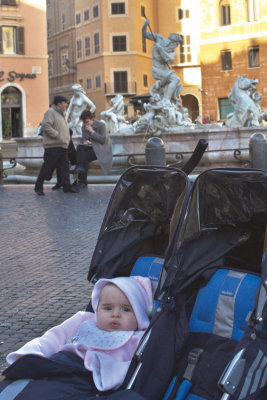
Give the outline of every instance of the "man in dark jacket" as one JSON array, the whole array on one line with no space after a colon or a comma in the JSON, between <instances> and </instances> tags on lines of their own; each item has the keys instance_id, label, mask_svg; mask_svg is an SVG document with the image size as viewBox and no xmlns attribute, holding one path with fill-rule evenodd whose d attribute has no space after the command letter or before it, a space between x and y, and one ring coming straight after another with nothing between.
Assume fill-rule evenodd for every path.
<instances>
[{"instance_id":1,"label":"man in dark jacket","mask_svg":"<svg viewBox=\"0 0 267 400\"><path fill-rule=\"evenodd\" d=\"M87 178L88 164L94 160L98 160L103 171L106 175L110 171L112 163L112 150L109 138L106 131L105 123L94 119L93 114L88 110L84 110L79 118L83 121L82 134L82 144L77 146L77 165L75 170L78 174L78 182L77 184L80 189L86 186L87 182Z\"/></svg>"},{"instance_id":2,"label":"man in dark jacket","mask_svg":"<svg viewBox=\"0 0 267 400\"><path fill-rule=\"evenodd\" d=\"M35 192L39 195L44 195L43 188L43 184L45 180L50 180L55 169L59 170L64 193L76 193L77 191L71 185L69 175L68 147L70 142L70 136L69 127L64 115L68 105L68 100L62 96L55 96L53 104L45 114L42 123L44 154L44 161L35 184Z\"/></svg>"}]
</instances>

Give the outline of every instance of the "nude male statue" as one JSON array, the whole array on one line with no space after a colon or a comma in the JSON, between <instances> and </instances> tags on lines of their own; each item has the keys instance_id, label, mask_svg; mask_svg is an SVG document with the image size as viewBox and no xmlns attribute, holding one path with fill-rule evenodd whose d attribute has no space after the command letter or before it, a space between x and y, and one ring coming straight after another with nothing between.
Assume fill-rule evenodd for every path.
<instances>
[{"instance_id":1,"label":"nude male statue","mask_svg":"<svg viewBox=\"0 0 267 400\"><path fill-rule=\"evenodd\" d=\"M151 22L147 18L142 29L142 36L150 40L154 41L152 52L153 65L152 66L152 73L153 77L157 80L153 88L158 91L163 90L163 98L167 103L171 103L171 99L176 99L182 90L182 86L178 84L180 80L178 76L170 69L169 64L171 62L175 59L177 55L174 49L180 44L182 44L182 38L179 34L175 33L171 33L168 38L169 39L164 39L161 34L157 33L148 32L147 28Z\"/></svg>"}]
</instances>

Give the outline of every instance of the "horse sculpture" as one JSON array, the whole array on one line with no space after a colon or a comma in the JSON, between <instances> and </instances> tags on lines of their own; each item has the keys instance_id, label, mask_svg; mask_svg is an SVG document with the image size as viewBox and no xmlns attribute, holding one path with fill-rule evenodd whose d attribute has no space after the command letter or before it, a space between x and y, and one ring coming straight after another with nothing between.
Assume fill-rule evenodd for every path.
<instances>
[{"instance_id":1,"label":"horse sculpture","mask_svg":"<svg viewBox=\"0 0 267 400\"><path fill-rule=\"evenodd\" d=\"M261 111L259 105L255 100L255 93L257 89L258 79L249 79L246 75L242 75L237 78L232 88L228 97L232 104L234 108L233 113L227 115L227 118L225 122L225 125L232 128L248 126L256 126L260 125L259 120Z\"/></svg>"}]
</instances>

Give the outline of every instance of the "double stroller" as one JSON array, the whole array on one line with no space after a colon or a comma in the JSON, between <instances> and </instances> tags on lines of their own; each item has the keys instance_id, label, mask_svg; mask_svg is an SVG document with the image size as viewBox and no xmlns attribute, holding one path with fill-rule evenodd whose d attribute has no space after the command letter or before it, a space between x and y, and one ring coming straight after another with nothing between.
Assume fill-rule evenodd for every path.
<instances>
[{"instance_id":1,"label":"double stroller","mask_svg":"<svg viewBox=\"0 0 267 400\"><path fill-rule=\"evenodd\" d=\"M218 169L208 170L199 175L193 184L183 171L170 167L131 167L121 176L114 190L102 224L88 274L88 280L94 283L99 279L120 276L141 275L150 277L154 292L154 311L151 322L140 343L130 366L124 382L118 390L104 398L128 400L237 400L267 399L267 311L266 307L267 269L266 249L267 195L267 172L253 169Z\"/></svg>"},{"instance_id":2,"label":"double stroller","mask_svg":"<svg viewBox=\"0 0 267 400\"><path fill-rule=\"evenodd\" d=\"M154 288L155 309L151 324L140 343L121 390L128 389L148 400L158 400L267 399L267 316L266 312L267 268L266 252L267 248L266 228L267 216L267 172L254 169L211 169L200 174L192 185L186 174L176 169L160 167L132 167L123 174L114 191L102 225L89 270L88 279L93 282L102 277L111 277L125 275L142 275L151 277Z\"/></svg>"}]
</instances>

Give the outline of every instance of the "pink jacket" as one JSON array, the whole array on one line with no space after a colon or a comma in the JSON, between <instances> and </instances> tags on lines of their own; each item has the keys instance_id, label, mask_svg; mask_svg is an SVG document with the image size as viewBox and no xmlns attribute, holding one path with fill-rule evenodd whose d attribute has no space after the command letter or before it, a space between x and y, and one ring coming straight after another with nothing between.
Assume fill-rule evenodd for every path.
<instances>
[{"instance_id":1,"label":"pink jacket","mask_svg":"<svg viewBox=\"0 0 267 400\"><path fill-rule=\"evenodd\" d=\"M42 336L27 343L18 350L7 355L7 361L10 365L16 360L26 354L33 354L48 357L60 351L68 351L76 354L83 359L85 368L92 371L94 382L98 390L103 391L113 389L117 389L122 383L125 377L132 358L144 331L131 331L109 332L98 329L95 323L95 314L88 312L79 311L73 316L65 321L61 324L50 329Z\"/></svg>"}]
</instances>

